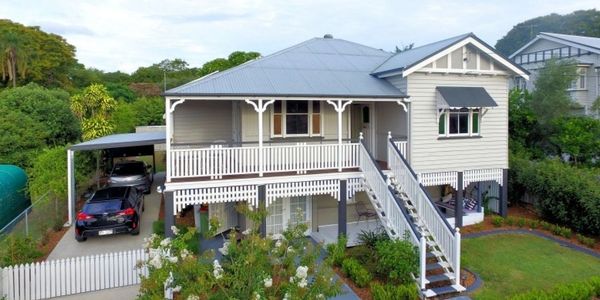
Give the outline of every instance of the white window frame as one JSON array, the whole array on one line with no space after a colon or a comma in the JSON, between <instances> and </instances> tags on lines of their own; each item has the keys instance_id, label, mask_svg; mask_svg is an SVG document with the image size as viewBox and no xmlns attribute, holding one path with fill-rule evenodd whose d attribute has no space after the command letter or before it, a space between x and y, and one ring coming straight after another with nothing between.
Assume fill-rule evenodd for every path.
<instances>
[{"instance_id":1,"label":"white window frame","mask_svg":"<svg viewBox=\"0 0 600 300\"><path fill-rule=\"evenodd\" d=\"M577 70L577 77L573 82L572 80L571 85L569 89L571 91L576 91L587 90L587 67L578 67Z\"/></svg>"},{"instance_id":2,"label":"white window frame","mask_svg":"<svg viewBox=\"0 0 600 300\"><path fill-rule=\"evenodd\" d=\"M271 138L301 137L320 137L324 136L323 130L324 126L323 114L324 106L321 101L305 100L290 100L293 101L304 101L308 102L308 122L307 126L308 132L307 134L287 134L286 122L287 110L286 104L288 100L276 100L281 102L281 134L274 134L274 118L275 112L274 105L271 106L270 129L271 127L270 134ZM318 134L313 133L313 102L319 102L320 108L320 112L318 113L320 117L319 132Z\"/></svg>"},{"instance_id":3,"label":"white window frame","mask_svg":"<svg viewBox=\"0 0 600 300\"><path fill-rule=\"evenodd\" d=\"M469 112L460 112L459 109L451 108L453 109L444 109L439 112L438 119L438 124L437 131L439 137L466 137L481 136L482 108L467 108ZM450 133L450 114L468 114L468 133ZM473 113L477 111L478 125L478 132L473 132ZM439 133L439 122L442 115L444 119L444 133L442 134Z\"/></svg>"}]
</instances>

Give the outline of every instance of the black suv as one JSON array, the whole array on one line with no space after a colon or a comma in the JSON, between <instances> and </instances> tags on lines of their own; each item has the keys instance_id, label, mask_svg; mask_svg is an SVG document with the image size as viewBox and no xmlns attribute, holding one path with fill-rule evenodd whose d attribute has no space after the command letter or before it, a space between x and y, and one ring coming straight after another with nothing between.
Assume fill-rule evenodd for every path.
<instances>
[{"instance_id":1,"label":"black suv","mask_svg":"<svg viewBox=\"0 0 600 300\"><path fill-rule=\"evenodd\" d=\"M82 209L77 215L75 227L75 237L77 241L81 242L86 240L88 236L105 235L109 235L121 233L130 233L136 236L140 231L140 224L141 214L144 208L143 196L134 186L121 186L119 187L110 187L101 189L95 192L93 196L85 203Z\"/></svg>"}]
</instances>

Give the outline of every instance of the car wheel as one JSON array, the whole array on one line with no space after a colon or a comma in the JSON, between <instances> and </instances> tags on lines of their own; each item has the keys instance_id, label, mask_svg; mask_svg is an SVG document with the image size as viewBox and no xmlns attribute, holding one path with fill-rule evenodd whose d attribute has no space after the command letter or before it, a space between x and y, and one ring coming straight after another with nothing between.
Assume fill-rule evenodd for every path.
<instances>
[{"instance_id":1,"label":"car wheel","mask_svg":"<svg viewBox=\"0 0 600 300\"><path fill-rule=\"evenodd\" d=\"M139 235L140 231L140 224L139 220L136 228L136 230L135 228L132 232L131 230L131 235Z\"/></svg>"},{"instance_id":2,"label":"car wheel","mask_svg":"<svg viewBox=\"0 0 600 300\"><path fill-rule=\"evenodd\" d=\"M87 239L88 238L80 235L75 235L75 239L79 242L85 242Z\"/></svg>"}]
</instances>

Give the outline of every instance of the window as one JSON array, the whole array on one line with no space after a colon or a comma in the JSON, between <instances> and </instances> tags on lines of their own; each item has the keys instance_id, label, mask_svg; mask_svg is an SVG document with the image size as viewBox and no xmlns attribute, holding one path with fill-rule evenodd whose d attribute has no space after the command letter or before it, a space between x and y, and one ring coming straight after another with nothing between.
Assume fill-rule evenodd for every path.
<instances>
[{"instance_id":1,"label":"window","mask_svg":"<svg viewBox=\"0 0 600 300\"><path fill-rule=\"evenodd\" d=\"M587 68L583 67L579 68L578 67L577 73L578 75L576 79L572 82L571 81L571 85L570 89L575 90L582 90L586 89L586 85L587 75L586 77L587 72Z\"/></svg>"},{"instance_id":2,"label":"window","mask_svg":"<svg viewBox=\"0 0 600 300\"><path fill-rule=\"evenodd\" d=\"M322 124L321 109L321 105L319 101L290 101L275 101L272 110L272 128L271 135L274 137L299 136L318 136L322 135L321 122Z\"/></svg>"},{"instance_id":3,"label":"window","mask_svg":"<svg viewBox=\"0 0 600 300\"><path fill-rule=\"evenodd\" d=\"M474 109L462 108L460 109L452 109L443 111L440 115L438 122L438 134L441 136L465 136L480 135L480 120L481 115L479 109Z\"/></svg>"}]
</instances>

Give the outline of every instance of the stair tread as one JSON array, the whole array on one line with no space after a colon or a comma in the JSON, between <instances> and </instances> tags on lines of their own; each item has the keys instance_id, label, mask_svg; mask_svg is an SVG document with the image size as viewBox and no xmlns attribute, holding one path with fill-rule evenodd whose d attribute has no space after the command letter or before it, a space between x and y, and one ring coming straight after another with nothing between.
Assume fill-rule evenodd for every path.
<instances>
[{"instance_id":1,"label":"stair tread","mask_svg":"<svg viewBox=\"0 0 600 300\"><path fill-rule=\"evenodd\" d=\"M448 294L460 292L461 290L455 285L447 285L449 286L435 287L437 288L427 289L424 293L425 297L431 297Z\"/></svg>"},{"instance_id":2,"label":"stair tread","mask_svg":"<svg viewBox=\"0 0 600 300\"><path fill-rule=\"evenodd\" d=\"M440 268L445 268L449 267L449 264L446 262L438 262L434 263L431 263L426 265L426 269L427 271L431 270L442 269Z\"/></svg>"},{"instance_id":3,"label":"stair tread","mask_svg":"<svg viewBox=\"0 0 600 300\"><path fill-rule=\"evenodd\" d=\"M445 273L443 274L442 274L426 276L427 281L430 283L442 281L450 280L454 279L455 276L453 274L449 273Z\"/></svg>"}]
</instances>

